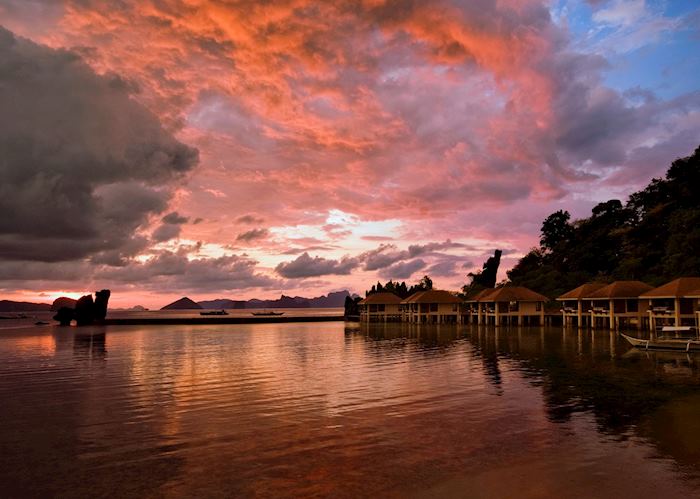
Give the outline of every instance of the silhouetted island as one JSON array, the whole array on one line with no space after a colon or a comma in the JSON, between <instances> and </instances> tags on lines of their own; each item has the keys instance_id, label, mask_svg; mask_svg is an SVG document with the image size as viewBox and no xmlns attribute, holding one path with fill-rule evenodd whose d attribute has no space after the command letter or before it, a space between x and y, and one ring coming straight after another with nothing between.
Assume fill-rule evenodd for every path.
<instances>
[{"instance_id":1,"label":"silhouetted island","mask_svg":"<svg viewBox=\"0 0 700 499\"><path fill-rule=\"evenodd\" d=\"M161 310L180 310L203 309L199 304L187 297L184 297L161 308Z\"/></svg>"},{"instance_id":2,"label":"silhouetted island","mask_svg":"<svg viewBox=\"0 0 700 499\"><path fill-rule=\"evenodd\" d=\"M293 297L285 295L281 295L279 299L269 300L254 299L244 300L219 299L200 301L198 303L202 308L218 310L223 309L248 309L271 308L342 308L347 297L351 296L347 290L331 292L327 295L311 298L297 296Z\"/></svg>"}]
</instances>

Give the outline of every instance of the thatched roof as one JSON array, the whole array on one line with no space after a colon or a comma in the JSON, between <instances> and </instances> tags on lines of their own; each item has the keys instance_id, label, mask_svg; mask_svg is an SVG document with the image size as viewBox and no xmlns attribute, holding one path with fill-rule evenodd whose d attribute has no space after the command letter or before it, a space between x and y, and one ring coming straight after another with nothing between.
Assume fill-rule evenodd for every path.
<instances>
[{"instance_id":1,"label":"thatched roof","mask_svg":"<svg viewBox=\"0 0 700 499\"><path fill-rule=\"evenodd\" d=\"M556 300L579 300L589 296L596 291L606 286L606 283L595 282L584 284L557 297Z\"/></svg>"},{"instance_id":2,"label":"thatched roof","mask_svg":"<svg viewBox=\"0 0 700 499\"><path fill-rule=\"evenodd\" d=\"M541 301L545 302L549 301L549 298L525 287L517 286L505 286L503 287L494 289L489 293L479 299L480 302L509 302L513 301L526 302L536 302Z\"/></svg>"},{"instance_id":3,"label":"thatched roof","mask_svg":"<svg viewBox=\"0 0 700 499\"><path fill-rule=\"evenodd\" d=\"M613 298L620 299L627 299L638 298L643 293L652 289L650 285L640 281L616 281L591 293L587 296L584 296L583 299L609 299Z\"/></svg>"},{"instance_id":4,"label":"thatched roof","mask_svg":"<svg viewBox=\"0 0 700 499\"><path fill-rule=\"evenodd\" d=\"M403 303L461 303L461 300L456 296L448 291L440 290L428 290L426 291L420 291L415 293L406 299L401 302Z\"/></svg>"},{"instance_id":5,"label":"thatched roof","mask_svg":"<svg viewBox=\"0 0 700 499\"><path fill-rule=\"evenodd\" d=\"M364 299L358 303L364 305L375 304L397 304L401 303L401 298L394 294L389 292L382 292L380 293L375 293L371 294Z\"/></svg>"}]
</instances>

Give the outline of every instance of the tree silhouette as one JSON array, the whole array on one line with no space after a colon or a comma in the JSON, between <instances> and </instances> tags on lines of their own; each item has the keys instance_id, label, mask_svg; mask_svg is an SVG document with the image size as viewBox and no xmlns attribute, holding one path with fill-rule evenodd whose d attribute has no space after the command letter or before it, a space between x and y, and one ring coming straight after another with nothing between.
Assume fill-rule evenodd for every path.
<instances>
[{"instance_id":1,"label":"tree silhouette","mask_svg":"<svg viewBox=\"0 0 700 499\"><path fill-rule=\"evenodd\" d=\"M511 283L526 286L552 298L583 283L594 280L609 281L619 279L641 280L656 286L681 276L700 276L700 146L691 156L675 160L664 177L654 179L643 189L630 195L626 203L616 199L600 203L593 208L589 217L571 222L568 211L560 210L547 217L543 223L540 246L529 251L507 274Z\"/></svg>"},{"instance_id":2,"label":"tree silhouette","mask_svg":"<svg viewBox=\"0 0 700 499\"><path fill-rule=\"evenodd\" d=\"M570 212L560 210L546 217L543 223L541 230L540 247L547 251L552 251L560 244L569 240L574 230L569 223L570 217Z\"/></svg>"}]
</instances>

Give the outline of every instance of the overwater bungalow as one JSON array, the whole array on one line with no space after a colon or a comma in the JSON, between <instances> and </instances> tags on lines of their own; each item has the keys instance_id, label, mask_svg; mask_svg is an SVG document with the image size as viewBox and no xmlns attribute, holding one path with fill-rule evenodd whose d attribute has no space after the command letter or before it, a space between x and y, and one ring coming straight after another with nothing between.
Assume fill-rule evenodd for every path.
<instances>
[{"instance_id":1,"label":"overwater bungalow","mask_svg":"<svg viewBox=\"0 0 700 499\"><path fill-rule=\"evenodd\" d=\"M468 297L464 302L460 308L462 317L460 321L464 324L481 324L480 317L481 317L479 300L496 290L493 288L486 288Z\"/></svg>"},{"instance_id":2,"label":"overwater bungalow","mask_svg":"<svg viewBox=\"0 0 700 499\"><path fill-rule=\"evenodd\" d=\"M556 300L562 302L561 312L564 326L572 326L581 327L590 326L590 312L592 305L590 301L584 300L585 297L606 286L605 283L594 282L584 284L557 297Z\"/></svg>"},{"instance_id":3,"label":"overwater bungalow","mask_svg":"<svg viewBox=\"0 0 700 499\"><path fill-rule=\"evenodd\" d=\"M700 277L682 277L646 292L640 295L640 299L648 299L650 303L648 311L649 327L652 331L663 326L694 326L697 322L697 313L700 309L699 297L693 295L700 295Z\"/></svg>"},{"instance_id":4,"label":"overwater bungalow","mask_svg":"<svg viewBox=\"0 0 700 499\"><path fill-rule=\"evenodd\" d=\"M516 286L506 286L494 289L479 298L478 324L503 325L545 325L545 303L549 301L547 297L524 287Z\"/></svg>"},{"instance_id":5,"label":"overwater bungalow","mask_svg":"<svg viewBox=\"0 0 700 499\"><path fill-rule=\"evenodd\" d=\"M651 285L638 281L616 281L583 297L583 301L591 301L590 322L592 327L607 327L611 329L618 329L622 326L627 327L635 326L640 329L645 321L648 307L648 300L640 299L640 295L652 289Z\"/></svg>"},{"instance_id":6,"label":"overwater bungalow","mask_svg":"<svg viewBox=\"0 0 700 499\"><path fill-rule=\"evenodd\" d=\"M358 303L360 311L360 320L366 322L397 322L402 320L402 314L400 308L401 298L394 294L389 292L384 292L380 293L375 293L371 294Z\"/></svg>"},{"instance_id":7,"label":"overwater bungalow","mask_svg":"<svg viewBox=\"0 0 700 499\"><path fill-rule=\"evenodd\" d=\"M448 291L440 290L428 290L415 293L401 302L401 307L404 321L414 323L430 323L434 324L453 323L457 323L459 318L459 307L461 300L456 296Z\"/></svg>"}]
</instances>

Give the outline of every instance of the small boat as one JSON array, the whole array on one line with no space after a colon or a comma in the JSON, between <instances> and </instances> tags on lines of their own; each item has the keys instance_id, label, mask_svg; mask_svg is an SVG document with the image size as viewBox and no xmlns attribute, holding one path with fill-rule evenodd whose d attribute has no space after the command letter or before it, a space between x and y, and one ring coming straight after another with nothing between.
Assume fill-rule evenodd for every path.
<instances>
[{"instance_id":1,"label":"small boat","mask_svg":"<svg viewBox=\"0 0 700 499\"><path fill-rule=\"evenodd\" d=\"M37 321L36 320L35 325L48 325L51 323L44 321Z\"/></svg>"},{"instance_id":2,"label":"small boat","mask_svg":"<svg viewBox=\"0 0 700 499\"><path fill-rule=\"evenodd\" d=\"M250 312L255 316L280 316L284 314L284 312L278 312L263 310L264 311L256 312Z\"/></svg>"},{"instance_id":3,"label":"small boat","mask_svg":"<svg viewBox=\"0 0 700 499\"><path fill-rule=\"evenodd\" d=\"M222 309L223 310L204 311L200 312L200 315L205 316L220 316L229 315L226 311Z\"/></svg>"},{"instance_id":4,"label":"small boat","mask_svg":"<svg viewBox=\"0 0 700 499\"><path fill-rule=\"evenodd\" d=\"M690 352L688 351L700 351L700 341L696 338L678 338L660 337L653 339L644 339L636 338L620 333L633 347L648 350L673 350Z\"/></svg>"}]
</instances>

